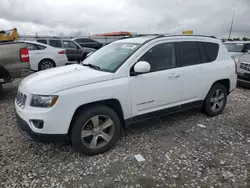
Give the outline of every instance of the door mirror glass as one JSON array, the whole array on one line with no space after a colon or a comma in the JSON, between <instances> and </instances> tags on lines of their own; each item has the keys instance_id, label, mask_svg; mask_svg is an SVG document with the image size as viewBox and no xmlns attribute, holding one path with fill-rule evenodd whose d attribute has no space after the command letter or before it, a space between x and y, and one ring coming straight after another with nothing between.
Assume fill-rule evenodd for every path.
<instances>
[{"instance_id":1,"label":"door mirror glass","mask_svg":"<svg viewBox=\"0 0 250 188\"><path fill-rule=\"evenodd\" d=\"M136 63L134 67L134 72L139 73L146 73L150 71L151 67L149 63L145 61L140 61Z\"/></svg>"}]
</instances>

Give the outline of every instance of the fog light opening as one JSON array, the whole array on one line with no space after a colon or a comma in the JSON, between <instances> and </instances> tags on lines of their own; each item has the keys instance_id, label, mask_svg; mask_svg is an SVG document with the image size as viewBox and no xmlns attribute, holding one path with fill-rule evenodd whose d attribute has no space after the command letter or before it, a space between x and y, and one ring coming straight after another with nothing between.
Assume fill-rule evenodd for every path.
<instances>
[{"instance_id":1,"label":"fog light opening","mask_svg":"<svg viewBox=\"0 0 250 188\"><path fill-rule=\"evenodd\" d=\"M31 120L31 122L34 126L35 127L39 129L42 129L44 125L44 124L43 120Z\"/></svg>"}]
</instances>

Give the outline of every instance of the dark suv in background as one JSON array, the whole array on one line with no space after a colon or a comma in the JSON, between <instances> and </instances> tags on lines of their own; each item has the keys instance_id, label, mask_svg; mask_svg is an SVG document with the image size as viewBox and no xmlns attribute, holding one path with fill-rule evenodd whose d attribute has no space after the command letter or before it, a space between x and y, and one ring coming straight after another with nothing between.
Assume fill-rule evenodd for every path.
<instances>
[{"instance_id":1,"label":"dark suv in background","mask_svg":"<svg viewBox=\"0 0 250 188\"><path fill-rule=\"evenodd\" d=\"M99 42L89 38L74 38L73 40L78 43L81 47L86 47L90 48L99 49L104 46L103 45L103 44Z\"/></svg>"},{"instance_id":2,"label":"dark suv in background","mask_svg":"<svg viewBox=\"0 0 250 188\"><path fill-rule=\"evenodd\" d=\"M82 47L76 42L74 40L68 39L50 38L39 38L35 41L42 43L52 46L56 48L63 48L66 50L66 54L68 59L68 61L75 61L80 62L85 59L88 53L93 52L96 50L92 48Z\"/></svg>"}]
</instances>

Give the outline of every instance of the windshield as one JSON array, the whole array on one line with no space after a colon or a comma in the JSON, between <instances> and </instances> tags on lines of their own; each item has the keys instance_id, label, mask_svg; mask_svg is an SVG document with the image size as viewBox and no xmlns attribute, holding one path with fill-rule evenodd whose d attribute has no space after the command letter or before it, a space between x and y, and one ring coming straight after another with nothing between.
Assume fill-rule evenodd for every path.
<instances>
[{"instance_id":1,"label":"windshield","mask_svg":"<svg viewBox=\"0 0 250 188\"><path fill-rule=\"evenodd\" d=\"M243 43L225 43L225 45L228 51L231 52L242 52L244 45Z\"/></svg>"},{"instance_id":2,"label":"windshield","mask_svg":"<svg viewBox=\"0 0 250 188\"><path fill-rule=\"evenodd\" d=\"M112 43L98 50L94 53L84 60L83 64L91 64L100 67L100 71L101 70L112 72L115 72L132 54L133 53L140 47L140 44L134 43L124 43L118 42L120 43Z\"/></svg>"}]
</instances>

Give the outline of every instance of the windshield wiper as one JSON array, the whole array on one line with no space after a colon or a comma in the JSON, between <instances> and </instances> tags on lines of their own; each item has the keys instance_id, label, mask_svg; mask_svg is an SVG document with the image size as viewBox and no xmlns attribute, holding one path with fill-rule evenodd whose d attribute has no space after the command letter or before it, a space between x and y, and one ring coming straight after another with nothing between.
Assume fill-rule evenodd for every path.
<instances>
[{"instance_id":1,"label":"windshield wiper","mask_svg":"<svg viewBox=\"0 0 250 188\"><path fill-rule=\"evenodd\" d=\"M97 70L98 70L102 69L98 66L93 64L86 64L82 63L83 66L87 66L93 68Z\"/></svg>"}]
</instances>

